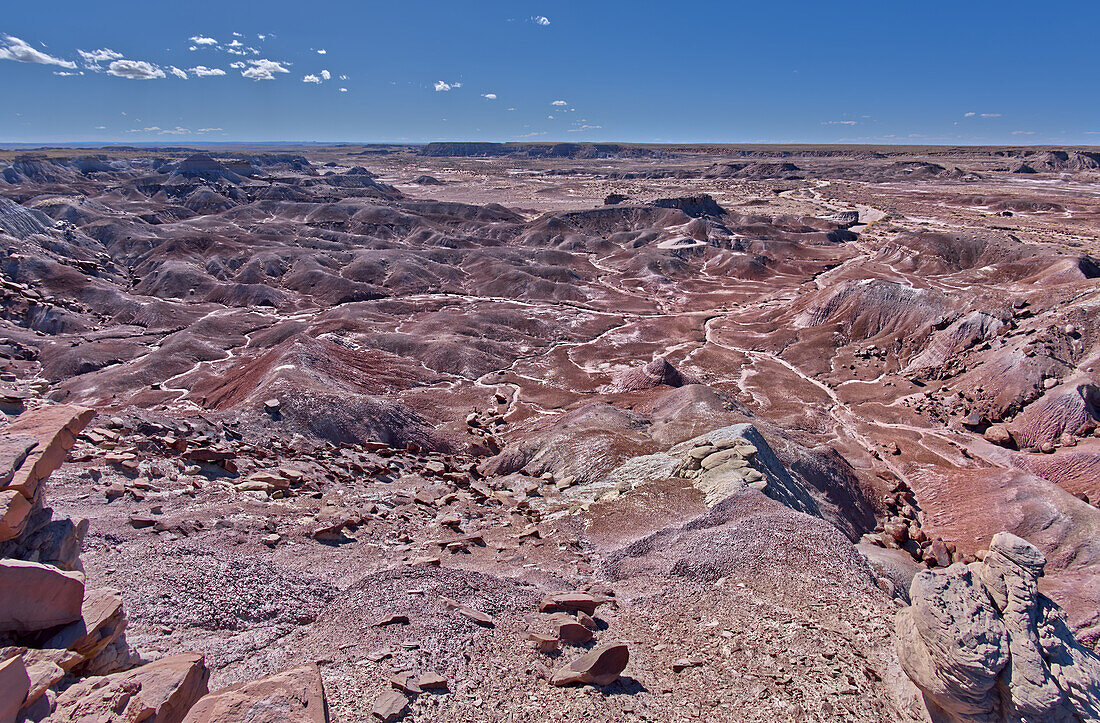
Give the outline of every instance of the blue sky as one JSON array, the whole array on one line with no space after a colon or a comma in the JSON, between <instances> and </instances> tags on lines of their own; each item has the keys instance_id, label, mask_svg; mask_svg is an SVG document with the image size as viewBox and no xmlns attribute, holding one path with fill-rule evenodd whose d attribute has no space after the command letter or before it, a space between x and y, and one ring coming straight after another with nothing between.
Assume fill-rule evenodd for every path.
<instances>
[{"instance_id":1,"label":"blue sky","mask_svg":"<svg viewBox=\"0 0 1100 723\"><path fill-rule=\"evenodd\" d=\"M0 142L120 141L183 144L211 141L427 142L432 140L706 142L1100 144L1100 43L1093 38L1100 23L1100 2L864 1L592 2L463 2L291 1L87 2L6 2L0 24Z\"/></svg>"}]
</instances>

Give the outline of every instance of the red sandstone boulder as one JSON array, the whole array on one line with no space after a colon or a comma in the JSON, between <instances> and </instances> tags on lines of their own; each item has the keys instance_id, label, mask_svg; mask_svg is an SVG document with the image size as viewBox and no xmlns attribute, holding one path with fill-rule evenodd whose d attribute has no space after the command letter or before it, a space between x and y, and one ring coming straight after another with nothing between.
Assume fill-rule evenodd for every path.
<instances>
[{"instance_id":1,"label":"red sandstone boulder","mask_svg":"<svg viewBox=\"0 0 1100 723\"><path fill-rule=\"evenodd\" d=\"M247 720L252 723L324 723L326 719L323 685L317 664L311 663L303 666L213 692L203 697L193 706L184 719L185 723L234 723Z\"/></svg>"},{"instance_id":2,"label":"red sandstone boulder","mask_svg":"<svg viewBox=\"0 0 1100 723\"><path fill-rule=\"evenodd\" d=\"M189 653L168 657L131 670L102 677L85 678L58 695L56 710L49 720L89 723L131 723L137 721L149 721L153 723L181 723L190 708L208 692L209 671L201 654Z\"/></svg>"},{"instance_id":3,"label":"red sandstone boulder","mask_svg":"<svg viewBox=\"0 0 1100 723\"><path fill-rule=\"evenodd\" d=\"M29 633L73 622L80 619L84 590L84 575L77 572L66 572L51 566L17 560L0 560L0 632Z\"/></svg>"}]
</instances>

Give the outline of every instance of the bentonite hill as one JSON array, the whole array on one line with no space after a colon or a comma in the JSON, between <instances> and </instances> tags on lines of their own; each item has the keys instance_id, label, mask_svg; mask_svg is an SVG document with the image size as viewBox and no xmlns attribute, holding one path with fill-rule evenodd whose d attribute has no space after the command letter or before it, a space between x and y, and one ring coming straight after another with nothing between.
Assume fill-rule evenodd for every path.
<instances>
[{"instance_id":1,"label":"bentonite hill","mask_svg":"<svg viewBox=\"0 0 1100 723\"><path fill-rule=\"evenodd\" d=\"M1100 721L1100 154L1089 149L435 143L425 146L49 149L0 156L0 325L0 721L52 721L1031 721Z\"/></svg>"}]
</instances>

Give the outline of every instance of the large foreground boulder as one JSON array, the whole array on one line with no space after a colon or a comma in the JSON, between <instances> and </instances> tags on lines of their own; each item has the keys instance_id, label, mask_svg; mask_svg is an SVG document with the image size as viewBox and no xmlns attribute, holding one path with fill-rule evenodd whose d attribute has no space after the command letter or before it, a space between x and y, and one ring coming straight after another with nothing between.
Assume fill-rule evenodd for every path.
<instances>
[{"instance_id":1,"label":"large foreground boulder","mask_svg":"<svg viewBox=\"0 0 1100 723\"><path fill-rule=\"evenodd\" d=\"M180 723L191 707L208 692L209 671L201 654L189 653L165 658L131 670L102 677L85 678L58 695L56 710L47 720L51 723L78 721L85 723L130 723L147 720L153 723Z\"/></svg>"},{"instance_id":2,"label":"large foreground boulder","mask_svg":"<svg viewBox=\"0 0 1100 723\"><path fill-rule=\"evenodd\" d=\"M80 619L84 590L84 575L78 572L66 572L51 566L17 560L0 560L0 633L26 634L70 623Z\"/></svg>"},{"instance_id":3,"label":"large foreground boulder","mask_svg":"<svg viewBox=\"0 0 1100 723\"><path fill-rule=\"evenodd\" d=\"M922 692L931 717L936 723L1022 721L1032 723L1100 720L1100 659L1075 639L1060 608L1037 591L1046 561L1039 549L1009 532L995 534L984 561L967 566L959 562L944 570L922 571L915 576L910 591L912 606L899 612L896 623L898 657L905 672Z\"/></svg>"},{"instance_id":4,"label":"large foreground boulder","mask_svg":"<svg viewBox=\"0 0 1100 723\"><path fill-rule=\"evenodd\" d=\"M186 723L235 723L240 720L255 723L325 723L326 718L323 686L318 666L312 663L255 680L228 687L206 695L193 706L184 719Z\"/></svg>"}]
</instances>

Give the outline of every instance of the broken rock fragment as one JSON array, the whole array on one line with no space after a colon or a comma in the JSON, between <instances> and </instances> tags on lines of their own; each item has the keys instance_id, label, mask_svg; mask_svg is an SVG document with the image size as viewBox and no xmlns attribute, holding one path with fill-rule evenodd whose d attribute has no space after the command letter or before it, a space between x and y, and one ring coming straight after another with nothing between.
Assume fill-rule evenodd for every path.
<instances>
[{"instance_id":1,"label":"broken rock fragment","mask_svg":"<svg viewBox=\"0 0 1100 723\"><path fill-rule=\"evenodd\" d=\"M629 653L626 643L611 643L598 646L569 664L554 671L550 683L558 687L573 684L590 684L600 686L608 685L617 680L629 661Z\"/></svg>"},{"instance_id":2,"label":"broken rock fragment","mask_svg":"<svg viewBox=\"0 0 1100 723\"><path fill-rule=\"evenodd\" d=\"M399 692L391 690L381 694L375 701L372 710L372 714L384 723L391 723L399 719L404 715L408 708L408 698Z\"/></svg>"}]
</instances>

